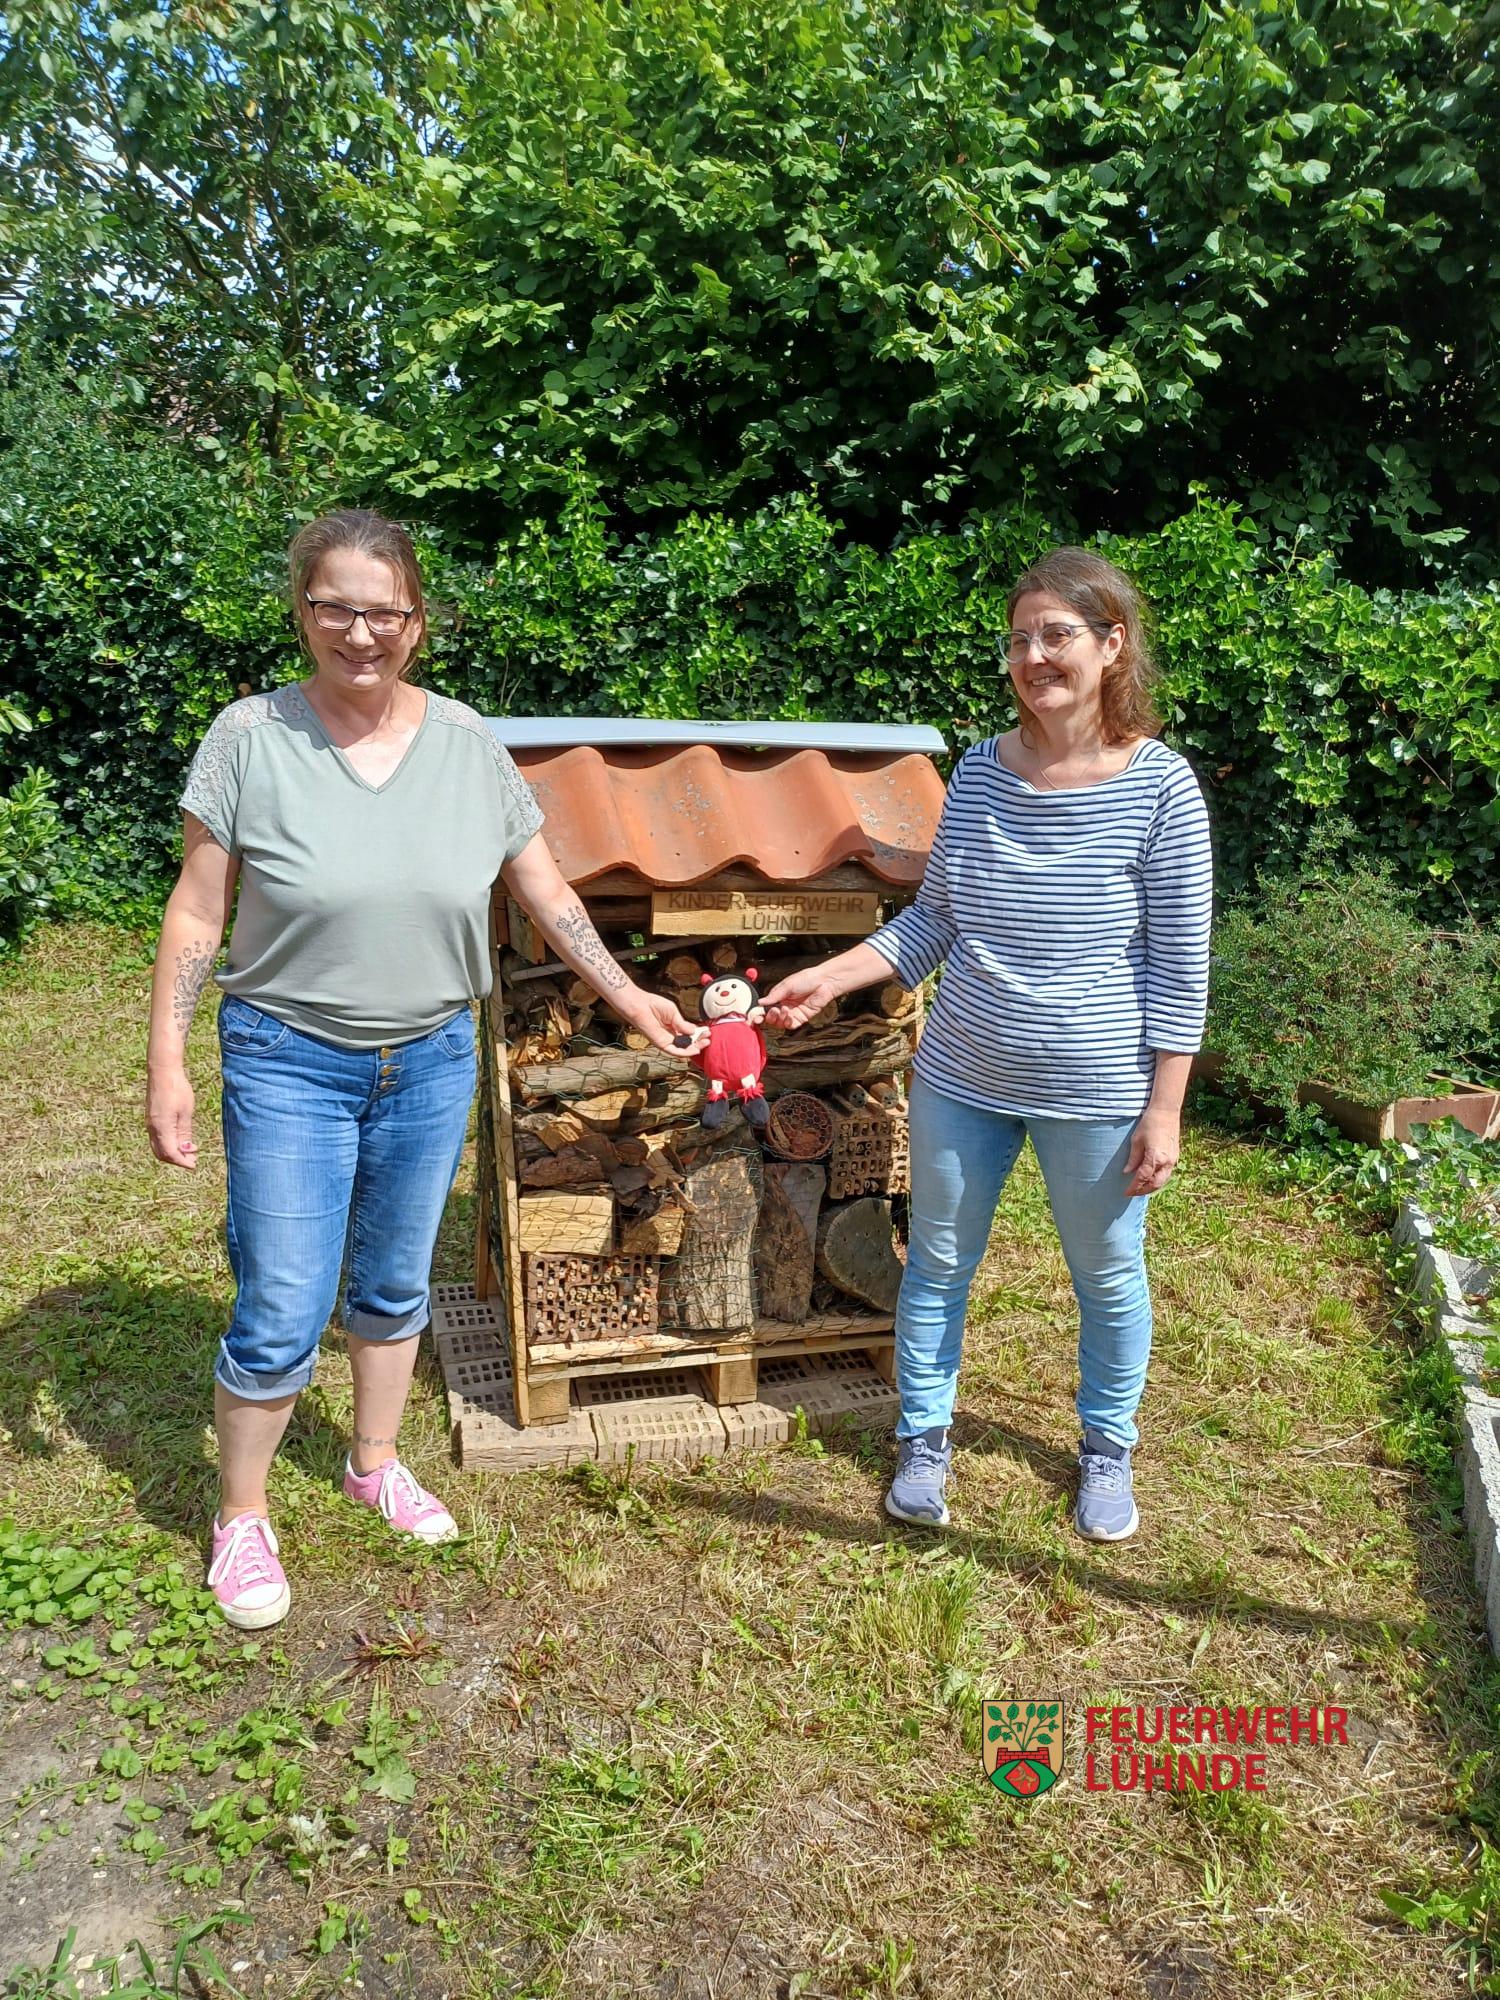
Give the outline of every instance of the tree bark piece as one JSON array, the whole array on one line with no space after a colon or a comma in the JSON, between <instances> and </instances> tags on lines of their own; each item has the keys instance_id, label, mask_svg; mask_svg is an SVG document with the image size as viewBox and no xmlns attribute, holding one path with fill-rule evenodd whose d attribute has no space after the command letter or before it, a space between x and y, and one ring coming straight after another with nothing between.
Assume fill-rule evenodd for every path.
<instances>
[{"instance_id":1,"label":"tree bark piece","mask_svg":"<svg viewBox=\"0 0 1500 2000\"><path fill-rule=\"evenodd\" d=\"M881 1310L894 1310L903 1272L893 1246L891 1202L875 1197L867 1197L825 1208L817 1230L816 1270L841 1292L862 1299Z\"/></svg>"},{"instance_id":2,"label":"tree bark piece","mask_svg":"<svg viewBox=\"0 0 1500 2000\"><path fill-rule=\"evenodd\" d=\"M633 1135L651 1134L695 1117L703 1103L706 1086L701 1071L685 1070L672 1077L647 1086L645 1104L627 1113L622 1122L623 1132Z\"/></svg>"},{"instance_id":3,"label":"tree bark piece","mask_svg":"<svg viewBox=\"0 0 1500 2000\"><path fill-rule=\"evenodd\" d=\"M663 1257L675 1256L680 1247L687 1220L687 1212L680 1206L673 1205L659 1207L654 1213L621 1215L618 1233L620 1251Z\"/></svg>"},{"instance_id":4,"label":"tree bark piece","mask_svg":"<svg viewBox=\"0 0 1500 2000\"><path fill-rule=\"evenodd\" d=\"M606 1181L606 1172L597 1159L578 1148L568 1147L555 1154L545 1154L538 1160L522 1162L518 1170L519 1184L525 1188L591 1187L604 1188Z\"/></svg>"},{"instance_id":5,"label":"tree bark piece","mask_svg":"<svg viewBox=\"0 0 1500 2000\"><path fill-rule=\"evenodd\" d=\"M847 1045L798 1048L796 1032L783 1035L771 1057L763 1078L764 1087L773 1094L789 1090L834 1086L845 1082L886 1076L902 1071L909 1065L913 1051L911 1039L904 1033L891 1031L889 1023L880 1023L885 1032L873 1038L862 1037Z\"/></svg>"},{"instance_id":6,"label":"tree bark piece","mask_svg":"<svg viewBox=\"0 0 1500 2000\"><path fill-rule=\"evenodd\" d=\"M512 1078L520 1094L531 1104L551 1096L572 1100L594 1096L606 1091L680 1078L685 1068L681 1058L658 1051L637 1052L600 1044L556 1062L525 1062L512 1066Z\"/></svg>"},{"instance_id":7,"label":"tree bark piece","mask_svg":"<svg viewBox=\"0 0 1500 2000\"><path fill-rule=\"evenodd\" d=\"M675 1137L670 1131L653 1131L644 1133L624 1135L614 1139L615 1150L622 1163L630 1165L658 1165L673 1179L680 1179L680 1170L669 1156Z\"/></svg>"},{"instance_id":8,"label":"tree bark piece","mask_svg":"<svg viewBox=\"0 0 1500 2000\"><path fill-rule=\"evenodd\" d=\"M688 1170L684 1191L691 1208L677 1254L661 1271L660 1321L663 1326L701 1330L735 1331L752 1327L756 1316L752 1250L763 1190L762 1166L759 1151L738 1150L713 1156Z\"/></svg>"},{"instance_id":9,"label":"tree bark piece","mask_svg":"<svg viewBox=\"0 0 1500 2000\"><path fill-rule=\"evenodd\" d=\"M755 1245L755 1271L761 1317L795 1325L803 1323L811 1306L817 1221L826 1181L825 1169L818 1165L767 1161L764 1167L764 1192Z\"/></svg>"}]
</instances>

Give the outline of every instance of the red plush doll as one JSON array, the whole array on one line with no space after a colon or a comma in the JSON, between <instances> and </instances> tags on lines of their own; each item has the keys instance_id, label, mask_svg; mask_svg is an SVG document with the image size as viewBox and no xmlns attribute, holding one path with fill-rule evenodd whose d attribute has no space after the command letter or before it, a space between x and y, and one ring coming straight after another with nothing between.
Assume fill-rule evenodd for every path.
<instances>
[{"instance_id":1,"label":"red plush doll","mask_svg":"<svg viewBox=\"0 0 1500 2000\"><path fill-rule=\"evenodd\" d=\"M731 1096L739 1102L749 1125L763 1130L770 1118L760 1079L767 1060L767 1048L758 1027L766 1016L756 994L757 969L749 966L743 974L702 975L701 1017L708 1032L691 1057L709 1082L701 1119L703 1126L712 1130L726 1120ZM677 1038L683 1046L691 1045L686 1038Z\"/></svg>"}]
</instances>

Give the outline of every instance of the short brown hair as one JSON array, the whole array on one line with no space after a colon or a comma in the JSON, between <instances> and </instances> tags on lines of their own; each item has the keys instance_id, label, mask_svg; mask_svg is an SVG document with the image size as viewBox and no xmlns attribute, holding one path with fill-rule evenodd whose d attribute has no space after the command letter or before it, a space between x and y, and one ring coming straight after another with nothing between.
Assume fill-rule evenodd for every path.
<instances>
[{"instance_id":1,"label":"short brown hair","mask_svg":"<svg viewBox=\"0 0 1500 2000\"><path fill-rule=\"evenodd\" d=\"M390 565L400 576L408 602L419 614L420 636L401 673L410 672L427 638L427 606L417 554L410 535L404 527L369 509L340 509L306 523L292 539L288 555L292 601L300 636L303 626L305 595L323 558L334 551L351 550Z\"/></svg>"},{"instance_id":2,"label":"short brown hair","mask_svg":"<svg viewBox=\"0 0 1500 2000\"><path fill-rule=\"evenodd\" d=\"M1027 593L1047 593L1069 606L1100 635L1114 625L1123 625L1125 636L1119 652L1105 671L1100 691L1102 733L1105 744L1119 744L1140 736L1156 736L1162 726L1151 696L1157 670L1148 645L1144 604L1133 583L1121 570L1094 552L1073 545L1054 549L1035 563L1015 582L1007 598L1007 622L1013 621L1016 603ZM1031 719L1031 712L1016 694L1023 722Z\"/></svg>"}]
</instances>

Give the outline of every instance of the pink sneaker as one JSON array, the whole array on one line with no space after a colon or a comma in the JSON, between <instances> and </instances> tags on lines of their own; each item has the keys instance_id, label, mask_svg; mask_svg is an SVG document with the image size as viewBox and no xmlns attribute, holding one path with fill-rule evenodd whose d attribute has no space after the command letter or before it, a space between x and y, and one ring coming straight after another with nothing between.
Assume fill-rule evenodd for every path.
<instances>
[{"instance_id":1,"label":"pink sneaker","mask_svg":"<svg viewBox=\"0 0 1500 2000\"><path fill-rule=\"evenodd\" d=\"M213 1551L206 1581L229 1625L252 1630L273 1626L287 1616L291 1599L286 1577L279 1560L279 1544L267 1518L243 1513L223 1527L216 1518L213 1525Z\"/></svg>"},{"instance_id":2,"label":"pink sneaker","mask_svg":"<svg viewBox=\"0 0 1500 2000\"><path fill-rule=\"evenodd\" d=\"M343 1488L345 1495L359 1503L377 1509L393 1527L431 1545L454 1539L460 1533L456 1521L438 1499L424 1489L399 1459L392 1459L364 1475L354 1473L351 1462L347 1461Z\"/></svg>"}]
</instances>

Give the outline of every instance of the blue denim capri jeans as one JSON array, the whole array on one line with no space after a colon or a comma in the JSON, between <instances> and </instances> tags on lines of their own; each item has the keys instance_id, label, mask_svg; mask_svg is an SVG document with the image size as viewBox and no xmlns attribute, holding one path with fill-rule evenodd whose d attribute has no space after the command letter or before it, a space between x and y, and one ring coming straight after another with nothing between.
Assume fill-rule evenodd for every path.
<instances>
[{"instance_id":1,"label":"blue denim capri jeans","mask_svg":"<svg viewBox=\"0 0 1500 2000\"><path fill-rule=\"evenodd\" d=\"M320 1339L338 1301L340 1274L347 1271L342 1317L348 1331L368 1341L417 1337L430 1318L429 1275L442 1212L461 1157L475 1081L474 1024L467 1007L425 1037L370 1050L349 1050L303 1033L233 996L224 997L219 1016L228 1189L227 1243L238 1295L213 1374L226 1389L246 1400L269 1400L297 1392L313 1378Z\"/></svg>"}]
</instances>

